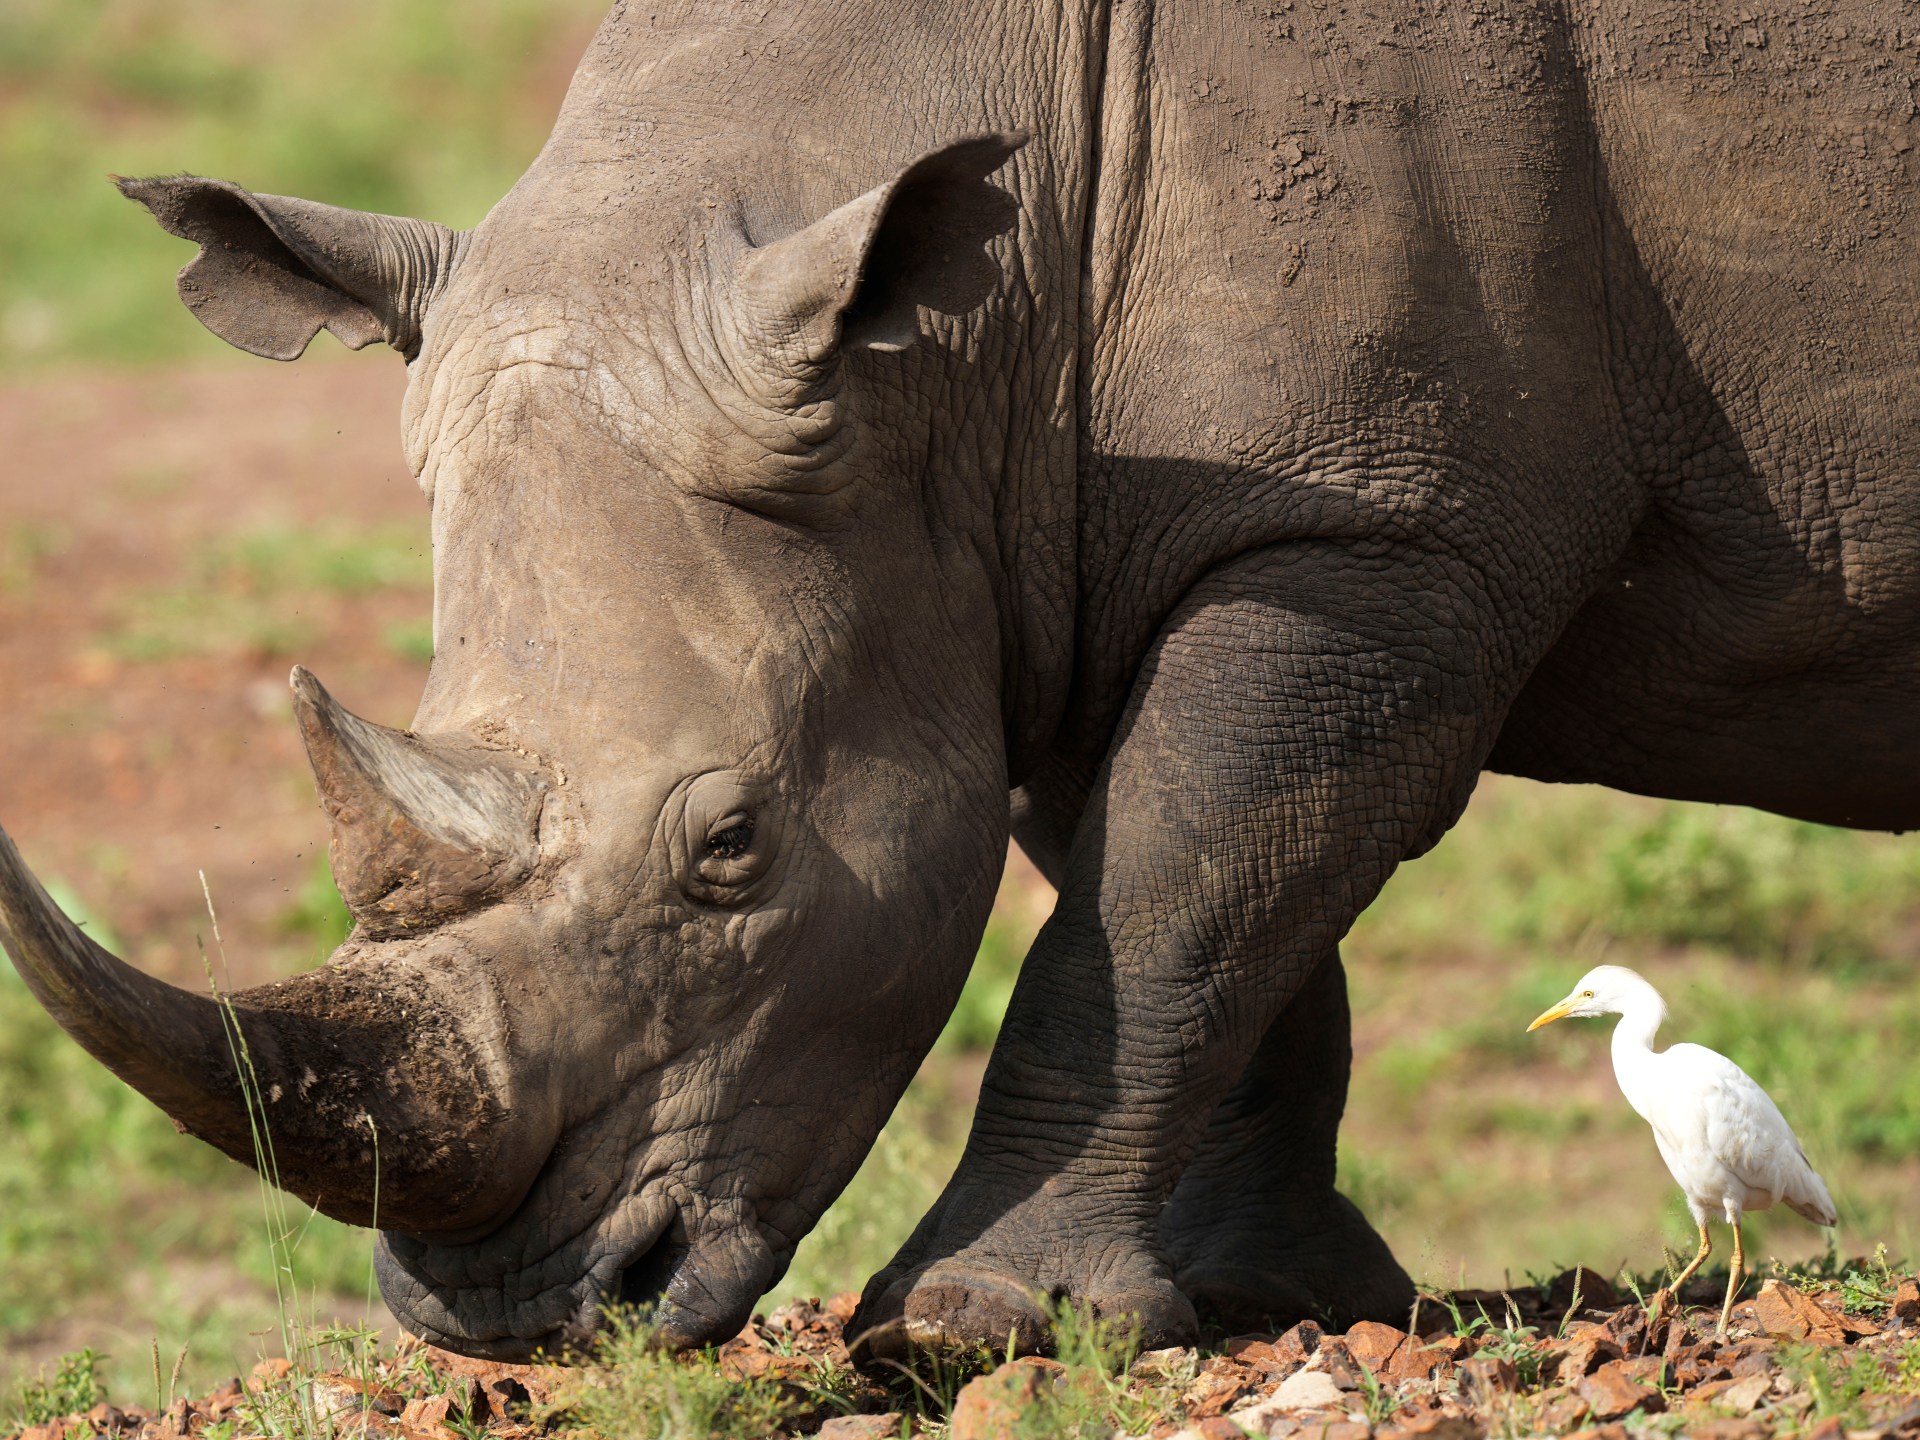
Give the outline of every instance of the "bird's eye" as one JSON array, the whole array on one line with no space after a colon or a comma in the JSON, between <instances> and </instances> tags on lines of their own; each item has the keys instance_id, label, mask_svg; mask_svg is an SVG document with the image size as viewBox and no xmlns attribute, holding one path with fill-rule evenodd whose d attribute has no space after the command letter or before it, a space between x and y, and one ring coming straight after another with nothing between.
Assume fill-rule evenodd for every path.
<instances>
[{"instance_id":1,"label":"bird's eye","mask_svg":"<svg viewBox=\"0 0 1920 1440\"><path fill-rule=\"evenodd\" d=\"M1589 999L1593 998L1594 993L1591 989L1586 991L1582 992L1582 998Z\"/></svg>"}]
</instances>

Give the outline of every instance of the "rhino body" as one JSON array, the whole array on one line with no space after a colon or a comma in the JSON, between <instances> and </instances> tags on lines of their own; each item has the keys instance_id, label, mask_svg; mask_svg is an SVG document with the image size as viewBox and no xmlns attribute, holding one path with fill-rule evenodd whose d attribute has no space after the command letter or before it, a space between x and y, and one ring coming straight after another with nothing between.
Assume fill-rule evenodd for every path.
<instances>
[{"instance_id":1,"label":"rhino body","mask_svg":"<svg viewBox=\"0 0 1920 1440\"><path fill-rule=\"evenodd\" d=\"M662 0L613 10L582 63L550 141L518 186L470 233L178 178L125 183L164 226L202 246L179 282L190 309L243 349L291 360L319 329L407 356L406 445L434 514L436 659L410 733L358 722L302 672L295 693L358 930L324 971L234 998L289 1186L348 1219L379 1222L382 1290L407 1328L454 1349L509 1358L584 1340L607 1299L650 1302L674 1344L729 1336L860 1161L954 1003L986 917L1009 830L1061 892L1024 966L959 1169L856 1317L867 1348L1045 1341L1046 1296L1135 1317L1153 1344L1222 1324L1400 1317L1407 1277L1332 1180L1350 1053L1339 938L1400 862L1436 843L1486 767L1875 828L1920 825L1920 272L1915 31L1869 0L1753 17L1705 0L1324 4ZM198 1134L250 1159L218 1013L101 953L61 920L0 838L0 909L15 962L70 1031ZM369 1117L385 1168L374 1214Z\"/></svg>"}]
</instances>

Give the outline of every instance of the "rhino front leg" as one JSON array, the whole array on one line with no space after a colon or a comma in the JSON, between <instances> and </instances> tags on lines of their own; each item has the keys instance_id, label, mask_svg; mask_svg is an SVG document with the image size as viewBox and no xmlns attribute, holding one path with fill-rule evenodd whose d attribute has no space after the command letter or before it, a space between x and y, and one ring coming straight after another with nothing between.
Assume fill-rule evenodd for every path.
<instances>
[{"instance_id":1,"label":"rhino front leg","mask_svg":"<svg viewBox=\"0 0 1920 1440\"><path fill-rule=\"evenodd\" d=\"M1429 553L1388 561L1313 542L1255 552L1193 586L1147 656L1066 858L1059 904L1031 951L988 1071L968 1146L945 1192L889 1267L871 1281L853 1328L875 1353L979 1343L1045 1346L1047 1302L1062 1298L1137 1320L1148 1344L1184 1341L1198 1328L1162 1236L1161 1219L1216 1107L1398 861L1442 832L1463 804L1515 682L1509 666L1522 649L1498 617L1525 613L1488 595L1485 565L1471 568ZM1323 1111L1345 1078L1328 1065L1316 1097Z\"/></svg>"},{"instance_id":2,"label":"rhino front leg","mask_svg":"<svg viewBox=\"0 0 1920 1440\"><path fill-rule=\"evenodd\" d=\"M1411 1280L1360 1210L1335 1189L1337 1141L1351 1066L1351 1026L1344 970L1337 951L1331 952L1266 1033L1245 1072L1213 1113L1204 1138L1162 1217L1161 1234L1179 1287L1206 1320L1230 1333L1284 1327L1309 1317L1339 1331L1362 1319L1405 1322L1415 1293Z\"/></svg>"}]
</instances>

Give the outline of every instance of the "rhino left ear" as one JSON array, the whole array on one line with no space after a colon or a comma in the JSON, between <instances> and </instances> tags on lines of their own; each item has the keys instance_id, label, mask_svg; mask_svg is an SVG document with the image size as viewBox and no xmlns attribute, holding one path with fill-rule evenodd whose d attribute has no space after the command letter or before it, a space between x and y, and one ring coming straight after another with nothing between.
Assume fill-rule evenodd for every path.
<instances>
[{"instance_id":1,"label":"rhino left ear","mask_svg":"<svg viewBox=\"0 0 1920 1440\"><path fill-rule=\"evenodd\" d=\"M984 249L988 242L1014 227L1019 202L986 179L1030 139L1027 133L990 133L959 140L922 156L887 183L851 201L801 231L747 253L737 274L745 332L782 362L804 369L821 367L847 346L898 352L919 339L918 308L957 316L984 302L1001 279L1001 268Z\"/></svg>"},{"instance_id":2,"label":"rhino left ear","mask_svg":"<svg viewBox=\"0 0 1920 1440\"><path fill-rule=\"evenodd\" d=\"M354 211L294 198L252 193L226 182L190 176L115 180L122 193L145 206L164 230L200 245L200 253L181 270L177 283L183 303L209 330L244 351L279 360L297 359L323 325L352 350L383 340L411 360L417 354L424 311L455 265L465 236L433 222Z\"/></svg>"}]
</instances>

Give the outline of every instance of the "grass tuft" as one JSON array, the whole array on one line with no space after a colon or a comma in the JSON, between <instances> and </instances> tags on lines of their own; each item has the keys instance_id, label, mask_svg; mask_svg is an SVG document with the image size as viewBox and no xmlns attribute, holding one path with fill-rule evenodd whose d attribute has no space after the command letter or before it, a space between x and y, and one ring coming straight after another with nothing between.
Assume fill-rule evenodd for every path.
<instances>
[{"instance_id":1,"label":"grass tuft","mask_svg":"<svg viewBox=\"0 0 1920 1440\"><path fill-rule=\"evenodd\" d=\"M806 1406L793 1387L763 1378L732 1379L723 1373L714 1351L701 1350L675 1355L660 1348L649 1314L630 1309L612 1314L608 1329L597 1338L589 1364L563 1380L550 1404L536 1411L535 1420L544 1427L575 1426L603 1435L629 1437L633 1440L760 1440Z\"/></svg>"}]
</instances>

